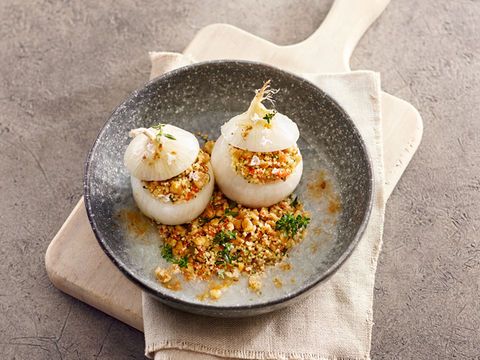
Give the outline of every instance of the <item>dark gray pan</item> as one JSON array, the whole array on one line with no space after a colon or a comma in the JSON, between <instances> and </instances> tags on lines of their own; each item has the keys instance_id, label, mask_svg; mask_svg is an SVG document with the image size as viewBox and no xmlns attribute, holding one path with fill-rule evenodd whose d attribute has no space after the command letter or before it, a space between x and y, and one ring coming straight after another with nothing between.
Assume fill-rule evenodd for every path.
<instances>
[{"instance_id":1,"label":"dark gray pan","mask_svg":"<svg viewBox=\"0 0 480 360\"><path fill-rule=\"evenodd\" d=\"M132 281L167 305L190 312L219 317L235 317L256 315L282 308L301 298L334 273L349 256L362 236L369 218L372 204L373 184L372 166L364 143L352 120L334 100L313 84L299 77L264 64L239 61L214 61L184 67L154 79L132 94L115 109L96 139L86 162L84 193L89 220L100 245L116 266ZM160 239L135 241L118 219L118 210L134 207L127 172L123 165L123 154L129 142L128 130L138 127L146 127L159 122L170 123L195 133L202 132L215 139L219 136L220 126L232 116L245 111L256 90L269 78L273 87L281 90L275 97L277 109L298 123L301 136L298 143L304 159L304 175L296 192L312 215L311 227L323 226L325 199L309 196L308 184L316 181L319 172L323 171L332 182L341 200L342 211L334 223L319 231L309 231L306 239L291 252L289 259L294 268L285 274L275 268L268 271L263 280L265 285L261 294L255 294L248 290L244 279L225 291L225 295L217 301L200 301L196 296L204 284L198 282L184 283L184 289L176 292L164 288L155 281L152 271L157 264L164 264L159 251ZM283 285L280 289L271 285L273 276L283 277ZM311 252L312 246L316 246L317 252Z\"/></svg>"}]
</instances>

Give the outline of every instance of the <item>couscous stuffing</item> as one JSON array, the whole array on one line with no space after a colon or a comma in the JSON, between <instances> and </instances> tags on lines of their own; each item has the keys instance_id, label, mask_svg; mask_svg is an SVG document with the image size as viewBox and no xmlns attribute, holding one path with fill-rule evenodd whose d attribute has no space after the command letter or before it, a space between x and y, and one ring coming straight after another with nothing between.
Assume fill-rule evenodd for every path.
<instances>
[{"instance_id":1,"label":"couscous stuffing","mask_svg":"<svg viewBox=\"0 0 480 360\"><path fill-rule=\"evenodd\" d=\"M291 147L284 150L269 152L253 152L230 146L230 152L232 160L232 166L237 173L251 183L264 184L274 182L281 180L286 180L288 176L292 174L294 170L301 160L301 156L296 146Z\"/></svg>"},{"instance_id":2,"label":"couscous stuffing","mask_svg":"<svg viewBox=\"0 0 480 360\"><path fill-rule=\"evenodd\" d=\"M143 181L143 187L149 191L154 196L166 202L170 202L174 203L191 200L209 183L210 179L208 164L210 159L210 156L206 151L200 150L196 161L182 173L170 179L163 181Z\"/></svg>"}]
</instances>

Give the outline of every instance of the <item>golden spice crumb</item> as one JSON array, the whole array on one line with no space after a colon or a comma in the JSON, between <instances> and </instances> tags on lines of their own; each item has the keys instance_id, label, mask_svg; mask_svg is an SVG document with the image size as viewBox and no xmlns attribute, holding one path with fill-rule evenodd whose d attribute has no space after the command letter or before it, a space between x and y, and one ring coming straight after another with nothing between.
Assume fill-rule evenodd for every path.
<instances>
[{"instance_id":1,"label":"golden spice crumb","mask_svg":"<svg viewBox=\"0 0 480 360\"><path fill-rule=\"evenodd\" d=\"M164 287L169 289L173 291L178 291L182 289L181 284L179 280L177 279L172 279L172 280L166 283L162 284Z\"/></svg>"},{"instance_id":2,"label":"golden spice crumb","mask_svg":"<svg viewBox=\"0 0 480 360\"><path fill-rule=\"evenodd\" d=\"M282 279L276 278L275 279L274 277L273 282L275 286L275 287L280 288L284 285L283 284L281 280Z\"/></svg>"},{"instance_id":3,"label":"golden spice crumb","mask_svg":"<svg viewBox=\"0 0 480 360\"><path fill-rule=\"evenodd\" d=\"M211 155L213 148L215 144L215 142L211 140L208 140L203 147L204 151L210 155Z\"/></svg>"},{"instance_id":4,"label":"golden spice crumb","mask_svg":"<svg viewBox=\"0 0 480 360\"><path fill-rule=\"evenodd\" d=\"M155 270L155 275L158 281L162 283L166 283L170 281L172 278L172 277L169 271L166 269L159 267L158 266Z\"/></svg>"},{"instance_id":5,"label":"golden spice crumb","mask_svg":"<svg viewBox=\"0 0 480 360\"><path fill-rule=\"evenodd\" d=\"M248 279L248 287L253 291L259 293L262 287L262 284L260 278L259 279L258 275L250 275Z\"/></svg>"},{"instance_id":6,"label":"golden spice crumb","mask_svg":"<svg viewBox=\"0 0 480 360\"><path fill-rule=\"evenodd\" d=\"M220 298L222 294L222 291L219 289L212 289L209 291L210 297L211 299L216 300Z\"/></svg>"}]
</instances>

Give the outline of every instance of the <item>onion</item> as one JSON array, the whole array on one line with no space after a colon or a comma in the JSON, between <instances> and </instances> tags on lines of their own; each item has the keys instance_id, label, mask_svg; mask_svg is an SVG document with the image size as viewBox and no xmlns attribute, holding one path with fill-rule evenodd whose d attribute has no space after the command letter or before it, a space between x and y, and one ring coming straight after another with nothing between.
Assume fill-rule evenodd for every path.
<instances>
[{"instance_id":1,"label":"onion","mask_svg":"<svg viewBox=\"0 0 480 360\"><path fill-rule=\"evenodd\" d=\"M297 125L290 119L286 116L265 107L261 102L267 100L272 101L271 97L276 91L269 88L269 81L267 81L260 90L258 90L247 111L234 117L221 127L221 132L227 143L241 149L256 152L269 152L282 150L293 146L299 138L299 131ZM266 121L265 116L270 119Z\"/></svg>"},{"instance_id":2,"label":"onion","mask_svg":"<svg viewBox=\"0 0 480 360\"><path fill-rule=\"evenodd\" d=\"M130 135L134 137L127 148L124 157L124 163L131 175L139 179L149 181L163 181L178 175L187 169L196 159L200 149L198 141L193 134L177 127L170 125L165 125L160 128L165 136L157 136L160 130L152 128L147 129L143 128L135 129L130 132Z\"/></svg>"},{"instance_id":3,"label":"onion","mask_svg":"<svg viewBox=\"0 0 480 360\"><path fill-rule=\"evenodd\" d=\"M258 184L250 183L246 180L233 169L231 156L228 145L222 135L216 142L212 154L211 161L213 168L216 182L222 192L229 198L245 206L257 208L257 207L270 206L279 202L291 194L299 183L303 169L303 163L302 161L297 165L292 174L289 175L285 181L281 180L277 182L264 184Z\"/></svg>"},{"instance_id":4,"label":"onion","mask_svg":"<svg viewBox=\"0 0 480 360\"><path fill-rule=\"evenodd\" d=\"M209 163L209 171L210 179L208 183L193 199L176 203L172 203L153 196L148 189L143 188L142 181L135 177L131 176L131 183L133 192L133 196L137 205L142 213L160 223L168 225L176 225L190 222L201 214L209 203L214 187L214 181L212 168Z\"/></svg>"}]
</instances>

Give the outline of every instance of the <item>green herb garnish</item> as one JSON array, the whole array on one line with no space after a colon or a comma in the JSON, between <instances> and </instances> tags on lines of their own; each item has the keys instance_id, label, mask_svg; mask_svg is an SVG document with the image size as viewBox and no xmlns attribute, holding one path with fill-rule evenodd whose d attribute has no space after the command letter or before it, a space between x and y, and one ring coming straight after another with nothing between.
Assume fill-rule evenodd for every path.
<instances>
[{"instance_id":1,"label":"green herb garnish","mask_svg":"<svg viewBox=\"0 0 480 360\"><path fill-rule=\"evenodd\" d=\"M220 244L218 245L224 246L222 250L218 252L218 254L221 260L217 260L216 263L218 265L231 264L233 259L230 253L233 250L234 246L230 241L236 238L236 232L232 231L221 231L216 234L214 238L214 242Z\"/></svg>"},{"instance_id":2,"label":"green herb garnish","mask_svg":"<svg viewBox=\"0 0 480 360\"><path fill-rule=\"evenodd\" d=\"M220 245L224 246L232 240L236 238L236 232L234 231L224 231L222 230L216 234L214 238L214 242L219 244Z\"/></svg>"},{"instance_id":3,"label":"green herb garnish","mask_svg":"<svg viewBox=\"0 0 480 360\"><path fill-rule=\"evenodd\" d=\"M225 211L225 216L230 216L234 217L238 216L239 212L237 211L233 211L229 208L228 207Z\"/></svg>"},{"instance_id":4,"label":"green herb garnish","mask_svg":"<svg viewBox=\"0 0 480 360\"><path fill-rule=\"evenodd\" d=\"M272 112L266 114L263 118L269 125L270 123L270 122L274 116L275 116L276 112L274 109Z\"/></svg>"},{"instance_id":5,"label":"green herb garnish","mask_svg":"<svg viewBox=\"0 0 480 360\"><path fill-rule=\"evenodd\" d=\"M231 264L232 260L233 260L230 254L230 253L232 249L233 251L234 245L230 243L226 243L224 246L224 249L219 252L220 257L227 263Z\"/></svg>"},{"instance_id":6,"label":"green herb garnish","mask_svg":"<svg viewBox=\"0 0 480 360\"><path fill-rule=\"evenodd\" d=\"M281 217L276 223L276 230L282 230L286 235L290 237L294 237L299 231L306 228L310 221L310 218L301 215L297 215L296 217L292 214L286 214Z\"/></svg>"},{"instance_id":7,"label":"green herb garnish","mask_svg":"<svg viewBox=\"0 0 480 360\"><path fill-rule=\"evenodd\" d=\"M173 135L166 133L168 134L164 134L165 137L171 139L172 140L176 140L176 139Z\"/></svg>"},{"instance_id":8,"label":"green herb garnish","mask_svg":"<svg viewBox=\"0 0 480 360\"><path fill-rule=\"evenodd\" d=\"M160 142L162 136L172 140L176 140L176 138L172 135L168 133L164 133L163 130L163 126L164 128L165 124L159 123L159 124L152 126L152 128L158 130L158 132L156 136L156 140Z\"/></svg>"},{"instance_id":9,"label":"green herb garnish","mask_svg":"<svg viewBox=\"0 0 480 360\"><path fill-rule=\"evenodd\" d=\"M188 255L186 255L182 258L176 258L173 254L173 250L171 245L167 244L165 244L162 248L161 253L162 257L168 262L175 264L178 264L181 268L187 267L188 263Z\"/></svg>"},{"instance_id":10,"label":"green herb garnish","mask_svg":"<svg viewBox=\"0 0 480 360\"><path fill-rule=\"evenodd\" d=\"M180 266L178 267L184 268L188 266L188 256L186 255L182 258L178 259L176 263Z\"/></svg>"}]
</instances>

